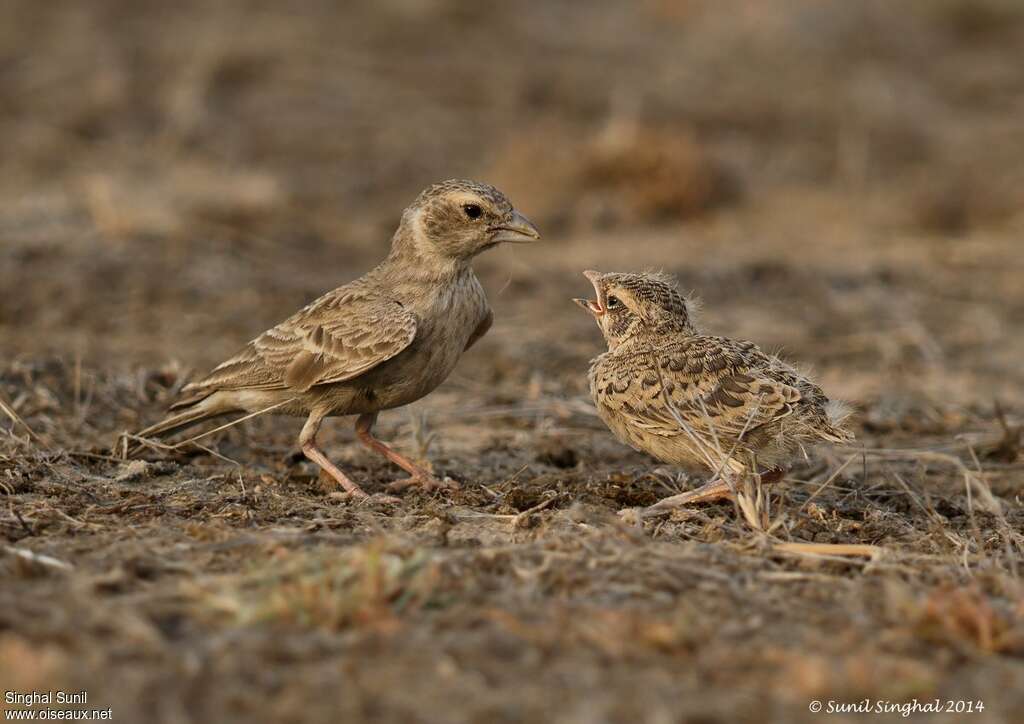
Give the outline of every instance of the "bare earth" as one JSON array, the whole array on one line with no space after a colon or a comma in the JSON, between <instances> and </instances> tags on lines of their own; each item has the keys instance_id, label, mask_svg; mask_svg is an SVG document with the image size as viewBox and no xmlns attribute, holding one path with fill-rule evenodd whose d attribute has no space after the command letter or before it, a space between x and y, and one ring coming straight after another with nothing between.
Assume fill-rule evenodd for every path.
<instances>
[{"instance_id":1,"label":"bare earth","mask_svg":"<svg viewBox=\"0 0 1024 724\"><path fill-rule=\"evenodd\" d=\"M971 701L982 713L915 715L915 720L1015 721L1024 709L1024 458L1021 453L1024 412L1024 64L1024 10L1011 0L721 2L527 3L508 9L443 0L399 0L343 10L342 4L55 2L11 1L0 10L0 577L0 689L88 691L88 708L112 708L114 721L678 722L814 720L809 703ZM183 446L123 462L111 448L119 434L158 420L180 386L322 292L358 276L382 256L401 209L427 183L451 176L475 177L498 185L546 234L540 245L491 251L476 264L496 313L495 325L439 390L412 407L383 414L377 431L404 452L461 484L459 492L405 492L398 506L342 501L295 449L300 420L263 417ZM856 405L854 447L820 447L746 509L726 501L641 520L618 513L702 484L707 473L669 469L616 443L596 417L585 389L587 361L601 349L598 329L569 299L589 292L581 269L633 270L662 267L703 298L705 328L751 340L812 368L828 393ZM359 446L346 419L326 422L320 439L334 460L372 493L404 473Z\"/></svg>"}]
</instances>

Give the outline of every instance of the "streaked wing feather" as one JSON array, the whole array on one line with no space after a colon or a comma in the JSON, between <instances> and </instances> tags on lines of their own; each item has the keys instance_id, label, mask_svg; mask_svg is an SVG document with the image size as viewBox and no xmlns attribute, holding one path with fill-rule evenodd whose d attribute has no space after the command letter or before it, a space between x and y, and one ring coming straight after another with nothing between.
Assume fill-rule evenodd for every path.
<instances>
[{"instance_id":1,"label":"streaked wing feather","mask_svg":"<svg viewBox=\"0 0 1024 724\"><path fill-rule=\"evenodd\" d=\"M286 348L282 348L280 341L275 339L264 354L269 359L279 360L279 364L287 364L283 379L289 387L304 391L313 386L343 381L357 376L398 354L410 344L415 337L417 325L415 317L395 301L366 301L345 308L346 316L308 322L293 330L293 340Z\"/></svg>"},{"instance_id":2,"label":"streaked wing feather","mask_svg":"<svg viewBox=\"0 0 1024 724\"><path fill-rule=\"evenodd\" d=\"M641 357L643 363L637 366L620 367L610 366L603 373L596 392L602 399L602 403L615 409L633 425L651 434L667 437L686 435L681 422L690 428L690 432L707 441L736 440L762 425L790 414L801 393L796 388L773 375L771 360L753 344L712 337L701 337L661 350L655 355Z\"/></svg>"},{"instance_id":3,"label":"streaked wing feather","mask_svg":"<svg viewBox=\"0 0 1024 724\"><path fill-rule=\"evenodd\" d=\"M277 389L290 388L305 392L313 386L343 381L357 376L400 353L415 337L417 325L415 316L396 301L378 297L348 293L342 288L319 299L285 321L268 330L248 344L241 352L218 366L203 380L184 389L185 393L207 389Z\"/></svg>"}]
</instances>

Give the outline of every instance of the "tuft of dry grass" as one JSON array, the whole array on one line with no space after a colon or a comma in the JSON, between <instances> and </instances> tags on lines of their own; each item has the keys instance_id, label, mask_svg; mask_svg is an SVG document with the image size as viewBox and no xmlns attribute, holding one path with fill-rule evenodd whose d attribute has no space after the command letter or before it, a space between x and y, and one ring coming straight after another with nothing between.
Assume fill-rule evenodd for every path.
<instances>
[{"instance_id":1,"label":"tuft of dry grass","mask_svg":"<svg viewBox=\"0 0 1024 724\"><path fill-rule=\"evenodd\" d=\"M441 602L442 574L438 561L425 550L409 547L394 539L382 538L342 550L277 551L268 562L251 565L249 572L232 576L197 595L196 606L199 611L222 611L239 624L247 626L272 625L322 628L333 631L360 627L393 628L403 616L415 615L418 610Z\"/></svg>"},{"instance_id":2,"label":"tuft of dry grass","mask_svg":"<svg viewBox=\"0 0 1024 724\"><path fill-rule=\"evenodd\" d=\"M1019 598L1015 605L993 600L977 584L965 586L942 585L932 591L920 602L915 623L919 635L927 640L942 643L966 653L1024 655L1024 597Z\"/></svg>"}]
</instances>

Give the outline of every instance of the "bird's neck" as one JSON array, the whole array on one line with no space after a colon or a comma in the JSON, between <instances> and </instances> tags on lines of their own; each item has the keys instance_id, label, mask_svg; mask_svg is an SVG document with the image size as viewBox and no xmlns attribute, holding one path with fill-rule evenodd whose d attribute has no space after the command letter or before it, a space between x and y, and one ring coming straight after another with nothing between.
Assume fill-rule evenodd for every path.
<instances>
[{"instance_id":1,"label":"bird's neck","mask_svg":"<svg viewBox=\"0 0 1024 724\"><path fill-rule=\"evenodd\" d=\"M609 344L609 351L619 355L627 355L642 352L651 346L650 341L645 335L635 334L631 334L615 340Z\"/></svg>"},{"instance_id":2,"label":"bird's neck","mask_svg":"<svg viewBox=\"0 0 1024 724\"><path fill-rule=\"evenodd\" d=\"M662 320L654 324L649 333L656 337L665 336L670 336L674 338L688 337L697 335L698 331L688 319L672 319Z\"/></svg>"},{"instance_id":3,"label":"bird's neck","mask_svg":"<svg viewBox=\"0 0 1024 724\"><path fill-rule=\"evenodd\" d=\"M683 323L675 320L670 320L648 327L640 327L618 340L614 350L618 354L642 353L670 342L692 337L698 334L695 328L688 322Z\"/></svg>"},{"instance_id":4,"label":"bird's neck","mask_svg":"<svg viewBox=\"0 0 1024 724\"><path fill-rule=\"evenodd\" d=\"M412 295L424 294L433 289L441 289L457 283L461 279L474 276L469 259L462 259L438 254L424 244L418 244L407 236L400 227L393 240L390 254L369 274L397 293L407 292Z\"/></svg>"}]
</instances>

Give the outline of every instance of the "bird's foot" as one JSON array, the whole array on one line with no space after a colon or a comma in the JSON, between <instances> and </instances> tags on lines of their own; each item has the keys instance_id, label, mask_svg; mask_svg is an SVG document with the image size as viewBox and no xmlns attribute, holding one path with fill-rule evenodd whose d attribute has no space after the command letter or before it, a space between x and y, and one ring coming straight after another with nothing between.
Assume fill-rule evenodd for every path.
<instances>
[{"instance_id":1,"label":"bird's foot","mask_svg":"<svg viewBox=\"0 0 1024 724\"><path fill-rule=\"evenodd\" d=\"M451 491L460 489L459 483L446 476L443 480L439 480L425 471L421 471L420 473L414 474L407 478L390 483L385 488L390 492L400 492L410 487L419 486L423 491L443 490L447 490Z\"/></svg>"},{"instance_id":2,"label":"bird's foot","mask_svg":"<svg viewBox=\"0 0 1024 724\"><path fill-rule=\"evenodd\" d=\"M725 480L716 480L697 489L663 499L652 505L641 508L628 508L620 511L619 515L628 522L637 522L648 516L664 514L676 509L699 503L712 502L724 499L733 499L733 490Z\"/></svg>"},{"instance_id":3,"label":"bird's foot","mask_svg":"<svg viewBox=\"0 0 1024 724\"><path fill-rule=\"evenodd\" d=\"M347 499L359 499L368 497L367 493L357 484L331 464L330 468L322 466L318 476L319 487L333 497L343 496Z\"/></svg>"},{"instance_id":4,"label":"bird's foot","mask_svg":"<svg viewBox=\"0 0 1024 724\"><path fill-rule=\"evenodd\" d=\"M368 496L358 484L353 481L327 458L325 454L316 446L315 439L310 439L300 447L307 458L318 464L321 468L319 478L321 485L326 488L337 486L342 488L351 498L362 498Z\"/></svg>"},{"instance_id":5,"label":"bird's foot","mask_svg":"<svg viewBox=\"0 0 1024 724\"><path fill-rule=\"evenodd\" d=\"M667 513L673 510L695 504L735 499L734 487L721 478L708 483L694 490L665 498L652 505L642 508L630 508L620 511L620 516L629 521L634 522L648 516ZM785 477L785 470L774 468L760 473L761 485L767 485L777 483Z\"/></svg>"}]
</instances>

